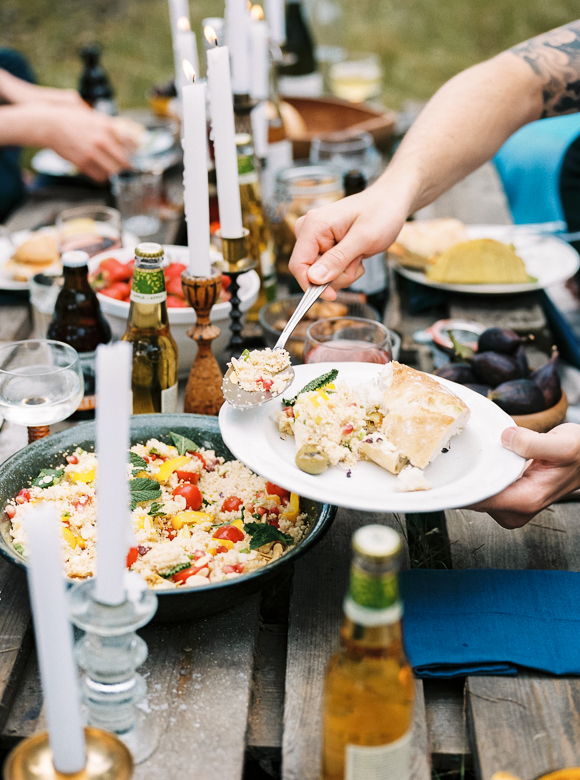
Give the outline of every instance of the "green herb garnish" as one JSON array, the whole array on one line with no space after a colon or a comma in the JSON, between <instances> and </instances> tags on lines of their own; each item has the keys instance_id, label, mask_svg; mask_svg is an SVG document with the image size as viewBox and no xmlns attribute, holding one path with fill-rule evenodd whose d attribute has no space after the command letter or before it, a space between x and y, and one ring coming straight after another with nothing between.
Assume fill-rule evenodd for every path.
<instances>
[{"instance_id":1,"label":"green herb garnish","mask_svg":"<svg viewBox=\"0 0 580 780\"><path fill-rule=\"evenodd\" d=\"M250 354L248 349L244 349L240 356L240 359L244 359L242 360L247 361L249 357L249 353Z\"/></svg>"},{"instance_id":2,"label":"green herb garnish","mask_svg":"<svg viewBox=\"0 0 580 780\"><path fill-rule=\"evenodd\" d=\"M149 515L154 517L155 516L165 516L168 514L164 510L163 504L159 503L155 501L149 506Z\"/></svg>"},{"instance_id":3,"label":"green herb garnish","mask_svg":"<svg viewBox=\"0 0 580 780\"><path fill-rule=\"evenodd\" d=\"M146 469L148 465L144 458L135 453L131 451L129 453L129 461L132 466L141 470Z\"/></svg>"},{"instance_id":4,"label":"green herb garnish","mask_svg":"<svg viewBox=\"0 0 580 780\"><path fill-rule=\"evenodd\" d=\"M159 575L165 578L169 578L181 571L185 569L190 567L191 563L191 558L190 561L180 564L175 566L168 571Z\"/></svg>"},{"instance_id":5,"label":"green herb garnish","mask_svg":"<svg viewBox=\"0 0 580 780\"><path fill-rule=\"evenodd\" d=\"M134 510L139 503L147 501L154 500L161 498L162 493L159 484L153 480L146 478L137 478L129 482L131 503L131 510Z\"/></svg>"},{"instance_id":6,"label":"green herb garnish","mask_svg":"<svg viewBox=\"0 0 580 780\"><path fill-rule=\"evenodd\" d=\"M260 514L256 513L255 513L251 515L255 520L260 521L261 519L261 518Z\"/></svg>"},{"instance_id":7,"label":"green herb garnish","mask_svg":"<svg viewBox=\"0 0 580 780\"><path fill-rule=\"evenodd\" d=\"M273 542L280 542L285 546L293 544L293 538L289 535L283 533L274 526L266 523L245 523L244 530L251 535L250 549L255 550L268 543Z\"/></svg>"},{"instance_id":8,"label":"green herb garnish","mask_svg":"<svg viewBox=\"0 0 580 780\"><path fill-rule=\"evenodd\" d=\"M14 543L14 549L22 555L24 554L24 550L23 546L19 543Z\"/></svg>"},{"instance_id":9,"label":"green herb garnish","mask_svg":"<svg viewBox=\"0 0 580 780\"><path fill-rule=\"evenodd\" d=\"M170 431L170 435L178 452L179 455L182 456L187 452L196 452L200 449L193 441L186 437L176 433Z\"/></svg>"},{"instance_id":10,"label":"green herb garnish","mask_svg":"<svg viewBox=\"0 0 580 780\"><path fill-rule=\"evenodd\" d=\"M248 554L249 554L250 550L249 548L244 548L238 551L241 553Z\"/></svg>"},{"instance_id":11,"label":"green herb garnish","mask_svg":"<svg viewBox=\"0 0 580 780\"><path fill-rule=\"evenodd\" d=\"M42 469L36 479L31 484L44 489L60 483L64 472L64 467L59 469Z\"/></svg>"},{"instance_id":12,"label":"green herb garnish","mask_svg":"<svg viewBox=\"0 0 580 780\"><path fill-rule=\"evenodd\" d=\"M285 406L294 406L298 397L303 393L317 390L334 381L338 375L338 369L333 369L330 371L313 380L306 385L291 399L282 399L282 404Z\"/></svg>"}]
</instances>

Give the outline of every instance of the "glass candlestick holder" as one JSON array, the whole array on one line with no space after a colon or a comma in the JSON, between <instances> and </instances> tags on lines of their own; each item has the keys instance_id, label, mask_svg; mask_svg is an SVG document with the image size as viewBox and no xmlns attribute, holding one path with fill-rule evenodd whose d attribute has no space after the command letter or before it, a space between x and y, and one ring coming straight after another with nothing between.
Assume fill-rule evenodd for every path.
<instances>
[{"instance_id":1,"label":"glass candlestick holder","mask_svg":"<svg viewBox=\"0 0 580 780\"><path fill-rule=\"evenodd\" d=\"M243 341L241 334L243 327L241 322L242 314L240 307L241 302L239 296L239 276L257 267L257 261L246 256L246 238L250 233L244 227L242 236L235 238L229 238L222 235L221 231L216 231L221 240L221 246L224 262L224 272L232 279L228 289L231 294L230 326L231 336L228 348L231 356L239 358L243 348Z\"/></svg>"},{"instance_id":2,"label":"glass candlestick holder","mask_svg":"<svg viewBox=\"0 0 580 780\"><path fill-rule=\"evenodd\" d=\"M146 692L146 681L135 670L145 662L148 653L146 643L135 632L150 621L157 608L157 596L143 583L122 604L115 606L99 603L95 597L96 580L89 580L72 586L70 593L70 614L72 623L86 633L77 641L75 649L78 663L85 672L81 682L81 697L87 711L89 725L115 733L130 750L136 764L146 760L156 749L160 735L149 717L135 705L144 699Z\"/></svg>"}]
</instances>

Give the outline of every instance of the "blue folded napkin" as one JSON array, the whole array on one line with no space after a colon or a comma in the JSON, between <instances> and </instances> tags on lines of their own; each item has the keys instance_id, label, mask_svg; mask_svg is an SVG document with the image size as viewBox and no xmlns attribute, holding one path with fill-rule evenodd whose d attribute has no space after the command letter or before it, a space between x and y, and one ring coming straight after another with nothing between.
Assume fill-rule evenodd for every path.
<instances>
[{"instance_id":1,"label":"blue folded napkin","mask_svg":"<svg viewBox=\"0 0 580 780\"><path fill-rule=\"evenodd\" d=\"M432 570L414 569L401 574L401 588L404 606L404 632L406 649L415 674L423 678L442 678L471 675L491 675L514 674L519 670L534 670L556 675L580 675L580 573L560 571L516 570Z\"/></svg>"}]
</instances>

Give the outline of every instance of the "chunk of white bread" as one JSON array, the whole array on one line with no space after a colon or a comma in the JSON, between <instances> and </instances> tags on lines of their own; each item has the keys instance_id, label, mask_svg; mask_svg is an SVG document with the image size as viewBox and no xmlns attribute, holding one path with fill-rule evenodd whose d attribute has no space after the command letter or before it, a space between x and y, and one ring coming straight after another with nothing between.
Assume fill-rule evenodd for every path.
<instances>
[{"instance_id":1,"label":"chunk of white bread","mask_svg":"<svg viewBox=\"0 0 580 780\"><path fill-rule=\"evenodd\" d=\"M402 457L418 468L423 469L436 458L448 444L451 438L462 430L470 418L470 411L467 405L457 396L434 379L426 374L392 360L382 371L379 381L383 388L383 402L385 415L380 429Z\"/></svg>"}]
</instances>

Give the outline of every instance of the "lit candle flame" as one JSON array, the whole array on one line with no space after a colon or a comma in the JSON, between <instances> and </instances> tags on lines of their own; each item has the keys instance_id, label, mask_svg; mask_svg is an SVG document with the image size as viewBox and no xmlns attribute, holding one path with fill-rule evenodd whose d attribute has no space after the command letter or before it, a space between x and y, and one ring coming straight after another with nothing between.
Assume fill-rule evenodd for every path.
<instances>
[{"instance_id":1,"label":"lit candle flame","mask_svg":"<svg viewBox=\"0 0 580 780\"><path fill-rule=\"evenodd\" d=\"M262 6L256 4L251 6L250 13L253 20L259 21L264 19L264 12Z\"/></svg>"},{"instance_id":2,"label":"lit candle flame","mask_svg":"<svg viewBox=\"0 0 580 780\"><path fill-rule=\"evenodd\" d=\"M214 29L210 26L206 26L204 29L204 35L206 39L210 44L213 43L217 48L218 44L218 39Z\"/></svg>"},{"instance_id":3,"label":"lit candle flame","mask_svg":"<svg viewBox=\"0 0 580 780\"><path fill-rule=\"evenodd\" d=\"M195 81L195 71L191 63L187 59L183 59L182 64L183 70L185 75L187 79L193 82Z\"/></svg>"},{"instance_id":4,"label":"lit candle flame","mask_svg":"<svg viewBox=\"0 0 580 780\"><path fill-rule=\"evenodd\" d=\"M251 0L247 0L247 10L251 12L252 4Z\"/></svg>"},{"instance_id":5,"label":"lit candle flame","mask_svg":"<svg viewBox=\"0 0 580 780\"><path fill-rule=\"evenodd\" d=\"M184 15L177 20L177 29L181 31L188 31L191 29L189 20Z\"/></svg>"}]
</instances>

